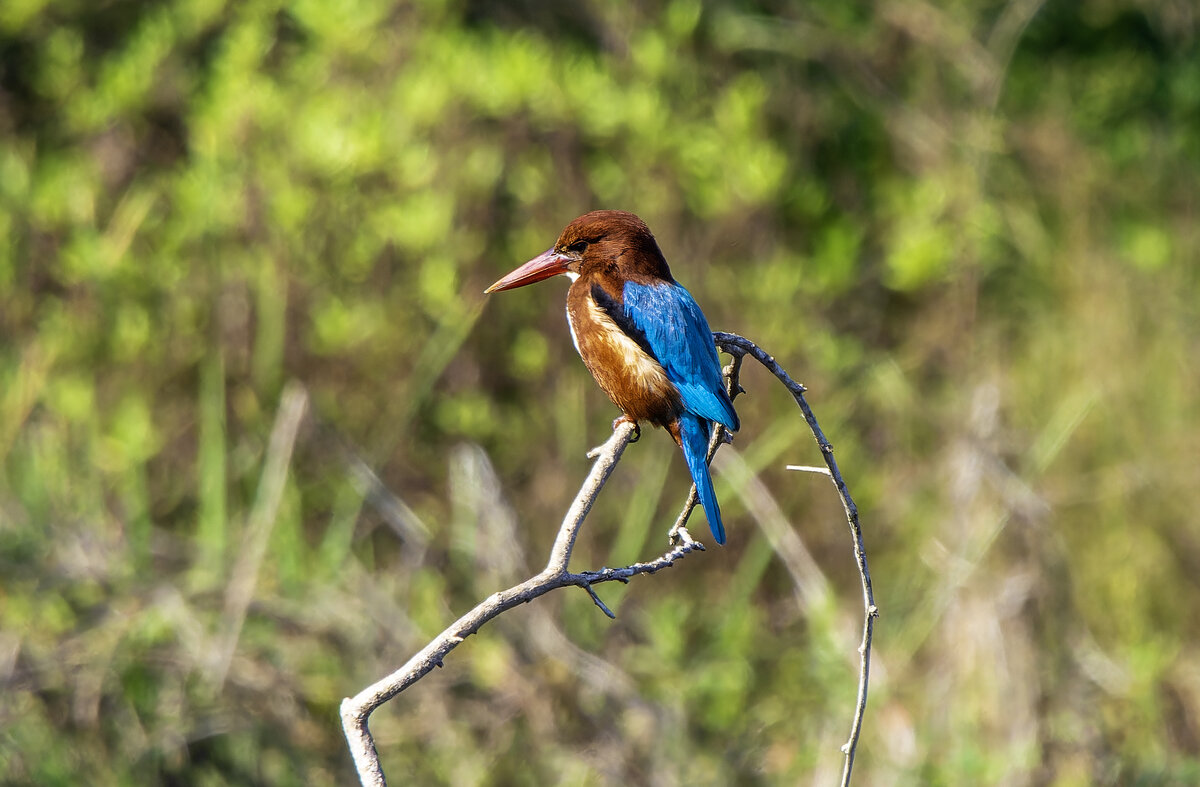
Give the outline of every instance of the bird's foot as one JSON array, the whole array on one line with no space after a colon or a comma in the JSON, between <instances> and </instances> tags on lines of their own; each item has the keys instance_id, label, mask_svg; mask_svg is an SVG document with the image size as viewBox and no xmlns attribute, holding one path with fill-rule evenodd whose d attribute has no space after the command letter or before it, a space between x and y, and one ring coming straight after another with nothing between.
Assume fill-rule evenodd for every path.
<instances>
[{"instance_id":1,"label":"bird's foot","mask_svg":"<svg viewBox=\"0 0 1200 787\"><path fill-rule=\"evenodd\" d=\"M611 427L615 430L623 423L629 423L633 425L634 431L632 436L629 441L631 443L637 442L640 438L641 434L640 426L637 420L627 415L624 415L614 420Z\"/></svg>"}]
</instances>

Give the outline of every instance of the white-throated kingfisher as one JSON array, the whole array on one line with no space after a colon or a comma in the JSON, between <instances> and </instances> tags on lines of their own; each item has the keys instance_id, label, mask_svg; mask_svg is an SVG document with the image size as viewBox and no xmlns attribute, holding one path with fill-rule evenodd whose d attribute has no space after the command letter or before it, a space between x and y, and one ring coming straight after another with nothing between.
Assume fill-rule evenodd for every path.
<instances>
[{"instance_id":1,"label":"white-throated kingfisher","mask_svg":"<svg viewBox=\"0 0 1200 787\"><path fill-rule=\"evenodd\" d=\"M725 544L725 534L707 463L707 448L714 422L736 432L740 422L723 384L720 363L708 323L692 295L674 280L666 261L647 225L636 214L604 209L579 216L564 229L553 247L501 278L485 291L489 293L528 285L563 273L573 281L567 294L567 318L576 349L598 384L631 422L646 421L665 428L681 448L716 543Z\"/></svg>"}]
</instances>

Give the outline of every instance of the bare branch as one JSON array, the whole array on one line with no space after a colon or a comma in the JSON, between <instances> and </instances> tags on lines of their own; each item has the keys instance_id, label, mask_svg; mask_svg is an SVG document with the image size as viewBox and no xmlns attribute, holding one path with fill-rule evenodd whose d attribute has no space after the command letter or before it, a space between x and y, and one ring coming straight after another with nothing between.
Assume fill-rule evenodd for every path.
<instances>
[{"instance_id":1,"label":"bare branch","mask_svg":"<svg viewBox=\"0 0 1200 787\"><path fill-rule=\"evenodd\" d=\"M619 420L607 442L588 453L595 463L563 520L545 568L530 579L493 594L457 620L396 671L343 702L340 711L344 730L362 785L382 787L386 782L368 724L370 713L442 664L445 656L486 623L506 611L559 588L576 586L585 590L598 608L610 618L616 617L595 592L593 585L612 581L627 582L636 575L657 573L694 551L704 551L704 545L692 538L685 525L697 501L694 485L670 533L671 549L656 559L623 567L571 573L567 569L580 527L627 445L635 438L636 425ZM828 444L803 396L804 388L793 380L765 353L753 343L735 334L713 333L717 344L734 358L725 371L727 390L732 398L743 391L738 380L743 357L749 354L769 369L792 392L823 453L831 477L842 500L855 540L855 552L863 582L865 615L858 698L850 739L842 749L846 754L842 785L848 785L866 702L870 650L875 610L856 509L847 491ZM707 453L710 460L721 444L729 441L724 427L714 428Z\"/></svg>"},{"instance_id":2,"label":"bare branch","mask_svg":"<svg viewBox=\"0 0 1200 787\"><path fill-rule=\"evenodd\" d=\"M789 390L802 412L821 451L831 478L841 499L853 539L853 548L862 586L864 611L863 632L860 648L860 672L856 705L848 741L840 748L846 756L841 783L845 787L849 785L866 706L874 622L878 615L878 609L874 601L871 579L867 564L857 507L850 495L833 454L833 448L825 436L804 396L806 388L792 379L771 356L747 339L732 333L714 332L714 341L726 352L734 356L735 364L747 354L759 362ZM737 385L735 365L735 372L729 381L731 386ZM798 466L794 469L809 470Z\"/></svg>"},{"instance_id":3,"label":"bare branch","mask_svg":"<svg viewBox=\"0 0 1200 787\"><path fill-rule=\"evenodd\" d=\"M564 519L547 565L539 574L517 585L493 594L452 624L398 670L367 688L354 697L343 700L340 710L344 729L362 785L382 787L386 782L368 725L369 716L378 707L414 683L444 661L445 656L486 623L502 613L556 589L571 586L583 587L606 614L613 615L591 589L593 585L611 581L627 582L633 576L658 572L693 551L702 550L703 546L689 538L656 560L616 569L607 568L575 574L568 572L567 567L580 526L636 429L632 423L620 422L605 444L592 452L595 458L592 469Z\"/></svg>"}]
</instances>

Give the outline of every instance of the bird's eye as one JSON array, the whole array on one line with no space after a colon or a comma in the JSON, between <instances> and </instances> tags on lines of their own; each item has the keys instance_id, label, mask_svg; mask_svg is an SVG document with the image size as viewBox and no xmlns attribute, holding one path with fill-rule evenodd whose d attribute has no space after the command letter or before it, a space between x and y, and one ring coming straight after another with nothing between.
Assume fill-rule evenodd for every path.
<instances>
[{"instance_id":1,"label":"bird's eye","mask_svg":"<svg viewBox=\"0 0 1200 787\"><path fill-rule=\"evenodd\" d=\"M587 249L589 242L585 240L580 240L568 246L566 250L577 253L583 253Z\"/></svg>"}]
</instances>

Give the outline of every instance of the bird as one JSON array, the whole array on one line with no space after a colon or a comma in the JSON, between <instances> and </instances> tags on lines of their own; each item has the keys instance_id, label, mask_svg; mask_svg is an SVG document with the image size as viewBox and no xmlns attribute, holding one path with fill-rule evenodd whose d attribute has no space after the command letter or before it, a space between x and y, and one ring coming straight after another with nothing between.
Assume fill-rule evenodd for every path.
<instances>
[{"instance_id":1,"label":"bird","mask_svg":"<svg viewBox=\"0 0 1200 787\"><path fill-rule=\"evenodd\" d=\"M623 414L613 425L627 420L635 425L635 440L640 434L640 420L665 429L681 449L716 543L725 544L726 536L707 461L708 442L715 423L735 433L741 425L723 381L721 367L708 322L692 295L674 279L666 260L646 223L632 212L600 209L577 217L565 227L552 247L501 278L485 290L489 293L521 287L562 274L571 280L566 303L567 319L575 348L596 382Z\"/></svg>"}]
</instances>

